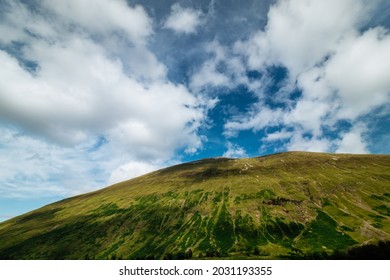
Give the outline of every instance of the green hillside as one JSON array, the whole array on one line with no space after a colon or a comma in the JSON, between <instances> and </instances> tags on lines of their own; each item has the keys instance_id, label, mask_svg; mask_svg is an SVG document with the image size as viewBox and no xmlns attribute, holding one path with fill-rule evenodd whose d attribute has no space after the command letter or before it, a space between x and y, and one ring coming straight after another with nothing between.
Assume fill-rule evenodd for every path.
<instances>
[{"instance_id":1,"label":"green hillside","mask_svg":"<svg viewBox=\"0 0 390 280\"><path fill-rule=\"evenodd\" d=\"M238 159L219 158L202 160L170 167L94 192L63 200L9 220L0 224L0 259L169 259L182 258L202 259L215 258L248 259L361 258L388 258L390 235L390 155L353 155L289 152L256 158Z\"/></svg>"}]
</instances>

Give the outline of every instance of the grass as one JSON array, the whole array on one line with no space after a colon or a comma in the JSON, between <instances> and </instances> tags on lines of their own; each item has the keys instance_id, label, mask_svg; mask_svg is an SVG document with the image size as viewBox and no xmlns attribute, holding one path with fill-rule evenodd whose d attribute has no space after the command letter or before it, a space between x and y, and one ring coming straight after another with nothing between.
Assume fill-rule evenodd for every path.
<instances>
[{"instance_id":1,"label":"grass","mask_svg":"<svg viewBox=\"0 0 390 280\"><path fill-rule=\"evenodd\" d=\"M309 223L305 230L300 237L294 244L296 248L300 248L304 252L312 253L316 252L329 251L333 252L334 250L345 249L351 246L356 244L357 242L351 238L348 234L341 229L343 228L338 229L337 222L324 212L318 209L316 219Z\"/></svg>"},{"instance_id":2,"label":"grass","mask_svg":"<svg viewBox=\"0 0 390 280\"><path fill-rule=\"evenodd\" d=\"M390 240L390 177L389 172L390 156L372 155L340 155L294 152L249 159L209 159L175 166L161 170L87 194L66 199L25 214L0 224L0 258L21 259L170 259L197 258L256 259L303 258L324 252L329 256L335 252L346 252L368 242Z\"/></svg>"}]
</instances>

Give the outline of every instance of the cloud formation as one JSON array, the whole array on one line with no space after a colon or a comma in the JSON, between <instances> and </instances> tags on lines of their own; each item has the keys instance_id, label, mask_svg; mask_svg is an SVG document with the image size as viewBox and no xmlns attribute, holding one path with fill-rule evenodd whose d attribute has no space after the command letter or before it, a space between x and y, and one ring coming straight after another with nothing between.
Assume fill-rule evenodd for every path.
<instances>
[{"instance_id":1,"label":"cloud formation","mask_svg":"<svg viewBox=\"0 0 390 280\"><path fill-rule=\"evenodd\" d=\"M234 158L239 158L246 157L248 156L244 148L236 144L230 143L232 142L228 142L227 146L227 150L223 155L223 157Z\"/></svg>"},{"instance_id":2,"label":"cloud formation","mask_svg":"<svg viewBox=\"0 0 390 280\"><path fill-rule=\"evenodd\" d=\"M53 188L63 188L63 194L74 191L65 188L69 185L64 174L74 174L79 166L81 173L77 185L84 183L87 189L96 188L98 184L105 184L104 176L113 182L117 178L126 179L125 175L117 175L120 170L129 170L127 178L161 166L166 161L171 159L179 148L192 153L202 147L202 137L196 133L207 115L207 99L195 97L184 85L171 83L166 76L165 67L148 48L148 40L153 32L151 19L141 6L130 7L123 1L75 1L45 1L33 9L23 2L10 2L2 13L1 27L2 31L0 57L2 64L0 71L0 119L8 124L1 132L9 138L2 137L0 145L7 146L9 170L1 172L2 191L12 193L15 177L24 175L33 192L42 193L37 187L32 187L35 183L46 181ZM99 164L104 171L96 179L93 171ZM26 142L38 153L23 148L22 141ZM30 160L24 162L20 154L22 150ZM56 176L57 182L50 184L50 177ZM54 151L49 154L40 155L41 151ZM54 171L53 162L60 164ZM16 156L20 161L12 161Z\"/></svg>"},{"instance_id":3,"label":"cloud formation","mask_svg":"<svg viewBox=\"0 0 390 280\"><path fill-rule=\"evenodd\" d=\"M266 142L282 139L278 135L283 135L286 148L292 150L368 152L366 145L361 142L363 130L357 128L360 118L387 107L390 102L390 81L387 77L390 69L390 59L389 30L381 26L362 30L376 2L358 1L311 1L281 0L271 7L268 13L268 20L265 29L255 32L249 40L236 42L233 49L245 60L247 70L260 72L265 80L269 67L282 67L288 70L287 82L272 98L285 106L275 108L266 100L271 94L266 92L268 87L260 88L259 103L240 118L235 117L225 124L225 135L234 136L244 130L257 131L266 127L279 127L290 128L289 133L277 132L274 138L268 135L262 139ZM340 121L348 121L351 127L349 132L335 130ZM330 140L325 133L331 129L338 135ZM302 93L298 98L290 98L293 91Z\"/></svg>"},{"instance_id":4,"label":"cloud formation","mask_svg":"<svg viewBox=\"0 0 390 280\"><path fill-rule=\"evenodd\" d=\"M176 32L176 33L180 33L187 34L196 33L200 25L202 25L203 20L202 17L202 13L200 10L196 10L191 8L184 8L178 3L171 6L171 13L164 23L163 26Z\"/></svg>"}]
</instances>

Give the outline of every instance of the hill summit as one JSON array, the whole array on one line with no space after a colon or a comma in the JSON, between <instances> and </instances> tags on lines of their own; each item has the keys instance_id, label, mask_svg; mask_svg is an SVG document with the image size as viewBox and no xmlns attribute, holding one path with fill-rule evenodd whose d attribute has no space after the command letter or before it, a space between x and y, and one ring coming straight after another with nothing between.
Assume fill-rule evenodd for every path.
<instances>
[{"instance_id":1,"label":"hill summit","mask_svg":"<svg viewBox=\"0 0 390 280\"><path fill-rule=\"evenodd\" d=\"M242 259L251 258L258 259L357 258L369 259L390 258L390 155L357 155L298 152L288 152L263 157L239 159L221 158L207 159L178 165L160 170L93 192L63 200L0 223L0 259L180 259L187 258L198 259L219 258Z\"/></svg>"}]
</instances>

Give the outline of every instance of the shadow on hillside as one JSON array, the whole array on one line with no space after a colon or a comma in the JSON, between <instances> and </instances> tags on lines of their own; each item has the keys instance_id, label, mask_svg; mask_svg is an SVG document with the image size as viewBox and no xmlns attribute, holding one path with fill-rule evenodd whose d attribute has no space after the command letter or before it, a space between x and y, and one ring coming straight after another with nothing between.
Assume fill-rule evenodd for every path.
<instances>
[{"instance_id":1,"label":"shadow on hillside","mask_svg":"<svg viewBox=\"0 0 390 280\"><path fill-rule=\"evenodd\" d=\"M330 255L325 252L316 252L312 254L303 256L297 256L293 259L303 259L326 260L390 260L390 241L381 241L376 244L372 244L364 245L356 247L353 247L344 252L336 250Z\"/></svg>"}]
</instances>

